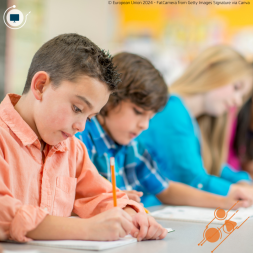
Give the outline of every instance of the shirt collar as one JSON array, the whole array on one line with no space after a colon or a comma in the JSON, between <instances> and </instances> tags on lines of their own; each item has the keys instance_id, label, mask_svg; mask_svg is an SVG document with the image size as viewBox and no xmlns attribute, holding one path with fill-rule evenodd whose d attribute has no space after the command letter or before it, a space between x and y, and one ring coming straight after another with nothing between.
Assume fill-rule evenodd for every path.
<instances>
[{"instance_id":1,"label":"shirt collar","mask_svg":"<svg viewBox=\"0 0 253 253\"><path fill-rule=\"evenodd\" d=\"M99 156L103 155L104 153L108 153L108 151L113 151L114 154L118 153L119 151L124 152L126 147L125 145L120 145L114 142L110 136L108 135L100 124L96 117L95 117L91 119L91 122L87 122L86 124L86 128L92 139L96 148L96 150Z\"/></svg>"},{"instance_id":2,"label":"shirt collar","mask_svg":"<svg viewBox=\"0 0 253 253\"><path fill-rule=\"evenodd\" d=\"M15 94L7 94L2 102L1 101L0 108L0 117L3 121L10 129L19 139L22 143L25 146L33 144L38 148L40 149L41 145L39 140L36 134L35 133L31 128L23 119L20 115L15 109L14 107L22 96ZM53 150L58 150L62 152L66 151L67 149L65 141L63 141L52 147L55 149Z\"/></svg>"}]
</instances>

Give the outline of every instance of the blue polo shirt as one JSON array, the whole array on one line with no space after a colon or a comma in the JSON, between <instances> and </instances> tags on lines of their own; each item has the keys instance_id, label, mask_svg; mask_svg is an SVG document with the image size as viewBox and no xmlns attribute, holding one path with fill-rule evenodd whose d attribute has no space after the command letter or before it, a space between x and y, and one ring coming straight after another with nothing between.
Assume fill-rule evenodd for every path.
<instances>
[{"instance_id":1,"label":"blue polo shirt","mask_svg":"<svg viewBox=\"0 0 253 253\"><path fill-rule=\"evenodd\" d=\"M104 130L96 118L92 118L91 122L86 122L86 127L84 131L76 134L76 137L80 139L86 146L91 160L98 170L100 174L110 181L111 181L110 161L110 157L115 157L115 174L117 187L122 190L131 190L142 191L144 195L141 200L145 207L156 205L160 205L162 203L154 196L165 190L169 185L168 179L162 176L158 169L155 161L153 161L149 153L137 140L133 140L127 145L120 145L114 142Z\"/></svg>"}]
</instances>

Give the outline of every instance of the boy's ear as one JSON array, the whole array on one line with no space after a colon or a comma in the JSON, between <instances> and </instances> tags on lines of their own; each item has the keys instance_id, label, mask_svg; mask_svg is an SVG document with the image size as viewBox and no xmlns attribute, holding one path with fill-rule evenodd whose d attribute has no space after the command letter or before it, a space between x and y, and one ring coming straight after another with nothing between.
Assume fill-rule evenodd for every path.
<instances>
[{"instance_id":1,"label":"boy's ear","mask_svg":"<svg viewBox=\"0 0 253 253\"><path fill-rule=\"evenodd\" d=\"M37 100L41 100L44 92L47 87L48 87L50 83L50 79L48 74L44 71L38 71L33 77L31 83L31 91L32 91L34 95Z\"/></svg>"}]
</instances>

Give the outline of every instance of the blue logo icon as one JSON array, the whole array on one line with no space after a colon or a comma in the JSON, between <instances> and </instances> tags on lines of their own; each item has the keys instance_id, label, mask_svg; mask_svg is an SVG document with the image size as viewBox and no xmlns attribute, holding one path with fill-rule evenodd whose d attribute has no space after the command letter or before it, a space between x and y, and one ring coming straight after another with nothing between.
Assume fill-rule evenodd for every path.
<instances>
[{"instance_id":1,"label":"blue logo icon","mask_svg":"<svg viewBox=\"0 0 253 253\"><path fill-rule=\"evenodd\" d=\"M19 10L14 8L17 6L13 5L6 10L3 15L3 20L6 26L11 29L18 29L22 28L25 24L27 20L27 16L32 12L30 11L25 17L25 21L24 18L23 13ZM9 9L13 8L12 10ZM24 19L24 23L23 21Z\"/></svg>"},{"instance_id":2,"label":"blue logo icon","mask_svg":"<svg viewBox=\"0 0 253 253\"><path fill-rule=\"evenodd\" d=\"M17 21L19 21L19 14L10 14L10 21L14 21L14 23Z\"/></svg>"}]
</instances>

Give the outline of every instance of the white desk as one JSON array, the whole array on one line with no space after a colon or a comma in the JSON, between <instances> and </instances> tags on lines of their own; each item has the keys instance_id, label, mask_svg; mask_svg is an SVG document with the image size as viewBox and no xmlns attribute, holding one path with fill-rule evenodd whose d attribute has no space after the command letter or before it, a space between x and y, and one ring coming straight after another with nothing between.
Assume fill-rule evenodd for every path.
<instances>
[{"instance_id":1,"label":"white desk","mask_svg":"<svg viewBox=\"0 0 253 253\"><path fill-rule=\"evenodd\" d=\"M177 231L168 234L164 240L156 241L145 241L120 247L113 249L102 251L99 252L112 253L183 253L210 253L221 241L212 244L207 242L202 246L198 246L198 244L203 238L203 232L207 224L201 223L184 222L159 220L158 222L165 227L171 227ZM253 253L253 217L244 223L241 227L230 235L213 253ZM6 250L21 251L37 250L44 253L56 253L60 252L67 253L75 253L82 252L79 250L74 250L54 248L34 246L22 244L1 243L2 247ZM93 253L96 251L81 251L87 253ZM153 208L149 209L153 211L162 208Z\"/></svg>"}]
</instances>

